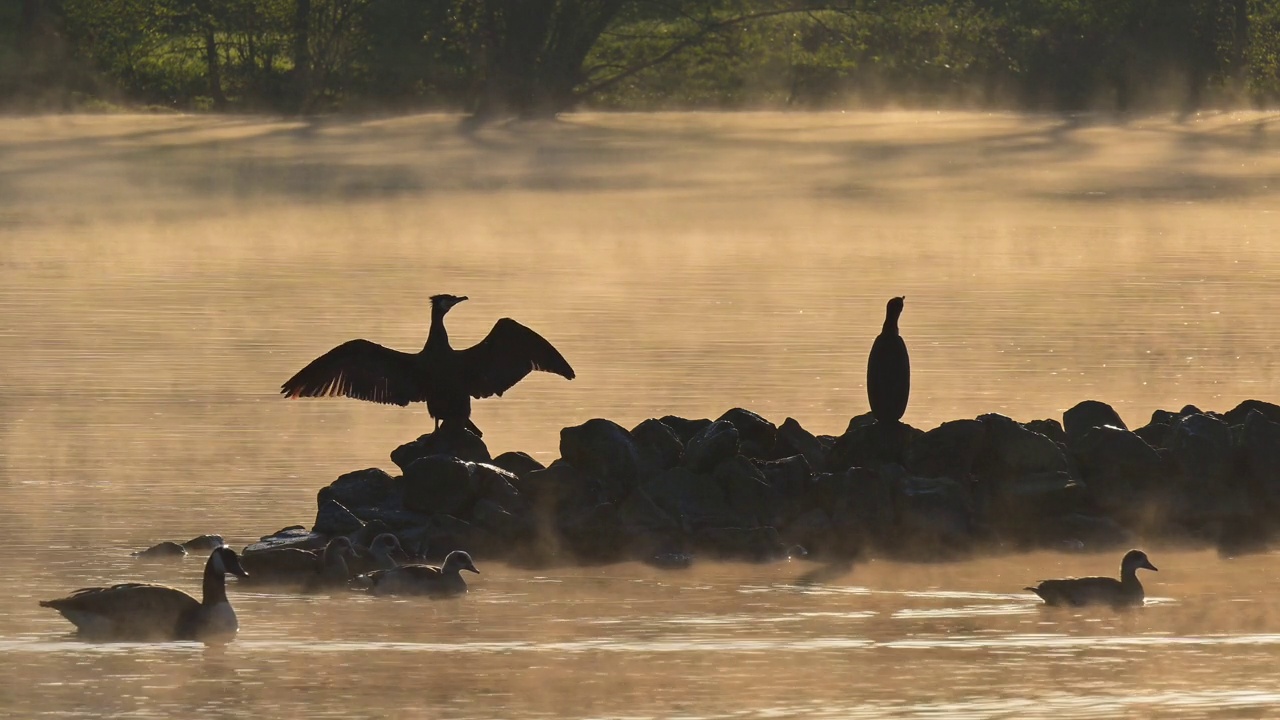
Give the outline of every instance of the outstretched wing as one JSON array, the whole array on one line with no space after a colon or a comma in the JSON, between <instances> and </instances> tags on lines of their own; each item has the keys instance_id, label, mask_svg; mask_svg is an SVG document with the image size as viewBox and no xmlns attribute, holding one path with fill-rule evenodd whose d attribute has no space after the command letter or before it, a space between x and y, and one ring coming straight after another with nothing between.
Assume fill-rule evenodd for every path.
<instances>
[{"instance_id":1,"label":"outstretched wing","mask_svg":"<svg viewBox=\"0 0 1280 720\"><path fill-rule=\"evenodd\" d=\"M367 401L404 406L411 402L426 400L421 375L423 370L418 363L416 355L397 351L363 339L357 339L343 343L314 360L282 385L281 393L290 398L305 397L344 396Z\"/></svg>"},{"instance_id":2,"label":"outstretched wing","mask_svg":"<svg viewBox=\"0 0 1280 720\"><path fill-rule=\"evenodd\" d=\"M499 319L482 342L461 352L463 372L468 394L476 398L501 395L534 370L547 371L573 380L575 372L560 353L545 339L529 328L509 318Z\"/></svg>"}]
</instances>

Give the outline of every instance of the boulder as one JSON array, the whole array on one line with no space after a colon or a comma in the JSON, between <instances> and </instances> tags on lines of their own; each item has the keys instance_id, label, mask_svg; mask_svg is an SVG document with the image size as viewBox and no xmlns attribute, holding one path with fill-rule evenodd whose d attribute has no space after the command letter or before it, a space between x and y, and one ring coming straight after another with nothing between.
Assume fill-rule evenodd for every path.
<instances>
[{"instance_id":1,"label":"boulder","mask_svg":"<svg viewBox=\"0 0 1280 720\"><path fill-rule=\"evenodd\" d=\"M811 468L818 470L825 468L827 451L820 440L801 426L798 422L789 416L777 430L774 457L782 458L803 455Z\"/></svg>"},{"instance_id":2,"label":"boulder","mask_svg":"<svg viewBox=\"0 0 1280 720\"><path fill-rule=\"evenodd\" d=\"M505 545L530 537L534 534L534 527L528 516L522 516L511 513L501 505L488 499L483 498L477 501L470 514L470 520L474 525L484 529Z\"/></svg>"},{"instance_id":3,"label":"boulder","mask_svg":"<svg viewBox=\"0 0 1280 720\"><path fill-rule=\"evenodd\" d=\"M264 536L257 542L245 547L241 554L264 552L270 550L290 548L311 551L323 549L330 538L324 534L308 531L301 526L291 526L272 535Z\"/></svg>"},{"instance_id":4,"label":"boulder","mask_svg":"<svg viewBox=\"0 0 1280 720\"><path fill-rule=\"evenodd\" d=\"M1070 513L1046 519L1041 523L1039 536L1040 546L1051 549L1077 549L1091 552L1126 549L1134 546L1135 538L1131 533L1111 518L1081 513Z\"/></svg>"},{"instance_id":5,"label":"boulder","mask_svg":"<svg viewBox=\"0 0 1280 720\"><path fill-rule=\"evenodd\" d=\"M1280 406L1262 401L1250 399L1242 402L1234 408L1223 414L1223 420L1232 426L1245 424L1250 414L1254 412L1258 413L1266 420L1273 423L1280 423Z\"/></svg>"},{"instance_id":6,"label":"boulder","mask_svg":"<svg viewBox=\"0 0 1280 720\"><path fill-rule=\"evenodd\" d=\"M752 521L755 525L770 525L776 522L781 503L781 495L765 481L764 474L748 459L740 455L724 461L712 472L712 477L720 486L733 512Z\"/></svg>"},{"instance_id":7,"label":"boulder","mask_svg":"<svg viewBox=\"0 0 1280 720\"><path fill-rule=\"evenodd\" d=\"M684 445L675 431L661 421L654 419L648 419L636 426L631 432L632 436L654 472L660 472L679 465L684 455Z\"/></svg>"},{"instance_id":8,"label":"boulder","mask_svg":"<svg viewBox=\"0 0 1280 720\"><path fill-rule=\"evenodd\" d=\"M687 419L669 415L658 420L671 429L680 440L683 446L687 446L694 436L711 424L710 419Z\"/></svg>"},{"instance_id":9,"label":"boulder","mask_svg":"<svg viewBox=\"0 0 1280 720\"><path fill-rule=\"evenodd\" d=\"M1060 447L1050 438L1030 430L1009 418L998 414L986 414L977 419L986 426L986 441L983 446L983 450L975 460L974 473L989 478L1004 478L1025 476L1045 472L1066 472L1068 468L1066 459Z\"/></svg>"},{"instance_id":10,"label":"boulder","mask_svg":"<svg viewBox=\"0 0 1280 720\"><path fill-rule=\"evenodd\" d=\"M385 502L394 492L395 480L389 475L376 467L344 474L318 492L318 506L328 500L333 500L349 508L358 508L373 507Z\"/></svg>"},{"instance_id":11,"label":"boulder","mask_svg":"<svg viewBox=\"0 0 1280 720\"><path fill-rule=\"evenodd\" d=\"M978 420L957 420L947 422L915 438L907 448L904 457L904 465L911 474L922 477L966 477L972 472L974 463L983 447L987 432L986 425Z\"/></svg>"},{"instance_id":12,"label":"boulder","mask_svg":"<svg viewBox=\"0 0 1280 720\"><path fill-rule=\"evenodd\" d=\"M1126 523L1137 523L1151 510L1164 470L1164 464L1157 452L1135 433L1115 426L1103 425L1088 430L1073 443L1072 452L1078 468L1091 496L1104 511Z\"/></svg>"},{"instance_id":13,"label":"boulder","mask_svg":"<svg viewBox=\"0 0 1280 720\"><path fill-rule=\"evenodd\" d=\"M765 459L772 459L777 439L777 428L773 423L750 411L740 408L733 408L723 414L716 422L729 422L737 429L740 441L739 453L750 458Z\"/></svg>"},{"instance_id":14,"label":"boulder","mask_svg":"<svg viewBox=\"0 0 1280 720\"><path fill-rule=\"evenodd\" d=\"M363 525L362 521L347 508L334 500L327 500L319 505L312 532L330 536L343 535L359 530Z\"/></svg>"},{"instance_id":15,"label":"boulder","mask_svg":"<svg viewBox=\"0 0 1280 720\"><path fill-rule=\"evenodd\" d=\"M657 505L642 489L638 489L617 506L619 523L626 536L638 541L643 540L647 546L660 547L671 544L682 533L678 520Z\"/></svg>"},{"instance_id":16,"label":"boulder","mask_svg":"<svg viewBox=\"0 0 1280 720\"><path fill-rule=\"evenodd\" d=\"M1027 429L1050 438L1057 444L1064 447L1064 453L1068 442L1068 438L1061 424L1056 419L1048 419L1032 420L1023 424Z\"/></svg>"},{"instance_id":17,"label":"boulder","mask_svg":"<svg viewBox=\"0 0 1280 720\"><path fill-rule=\"evenodd\" d=\"M552 507L559 503L562 499L579 494L589 485L596 485L598 481L570 464L561 460L557 460L544 470L534 471L523 477L518 477L513 484L520 495L533 505Z\"/></svg>"},{"instance_id":18,"label":"boulder","mask_svg":"<svg viewBox=\"0 0 1280 720\"><path fill-rule=\"evenodd\" d=\"M524 452L518 451L508 451L498 456L492 460L491 464L504 470L520 478L524 477L532 472L545 469L544 465Z\"/></svg>"},{"instance_id":19,"label":"boulder","mask_svg":"<svg viewBox=\"0 0 1280 720\"><path fill-rule=\"evenodd\" d=\"M1246 518L1254 511L1250 504L1243 479L1234 472L1235 457L1230 426L1218 418L1205 414L1192 413L1184 416L1175 424L1169 442L1169 449L1178 469L1176 484L1179 492L1177 515L1182 522L1191 529L1211 528Z\"/></svg>"},{"instance_id":20,"label":"boulder","mask_svg":"<svg viewBox=\"0 0 1280 720\"><path fill-rule=\"evenodd\" d=\"M707 425L687 443L683 466L695 473L709 473L722 462L738 454L740 436L739 432L731 422L721 420Z\"/></svg>"},{"instance_id":21,"label":"boulder","mask_svg":"<svg viewBox=\"0 0 1280 720\"><path fill-rule=\"evenodd\" d=\"M1043 522L1050 517L1067 513L1076 513L1086 509L1087 497L1085 486L1075 480L1066 471L1049 471L1022 476L1000 484L997 493L984 498L986 507L982 508L982 515L989 526L1021 539L1034 538Z\"/></svg>"},{"instance_id":22,"label":"boulder","mask_svg":"<svg viewBox=\"0 0 1280 720\"><path fill-rule=\"evenodd\" d=\"M864 468L854 468L836 473L823 473L813 478L811 507L823 508L831 519L833 538L846 555L856 554L866 543L873 542L886 546L892 545L895 520L896 477L906 473L896 466L883 466L887 471Z\"/></svg>"},{"instance_id":23,"label":"boulder","mask_svg":"<svg viewBox=\"0 0 1280 720\"><path fill-rule=\"evenodd\" d=\"M577 560L589 562L611 562L623 559L629 540L622 530L616 506L609 501L586 504L567 509L557 516L557 527L566 547Z\"/></svg>"},{"instance_id":24,"label":"boulder","mask_svg":"<svg viewBox=\"0 0 1280 720\"><path fill-rule=\"evenodd\" d=\"M772 488L774 497L778 499L779 506L776 514L785 519L808 509L809 495L812 484L813 472L802 454L773 461L758 461L754 464L760 471L766 484Z\"/></svg>"},{"instance_id":25,"label":"boulder","mask_svg":"<svg viewBox=\"0 0 1280 720\"><path fill-rule=\"evenodd\" d=\"M660 508L679 522L683 528L690 529L705 527L739 527L755 525L751 519L735 512L728 504L721 486L710 477L692 472L685 468L673 468L657 476L643 486L644 493Z\"/></svg>"},{"instance_id":26,"label":"boulder","mask_svg":"<svg viewBox=\"0 0 1280 720\"><path fill-rule=\"evenodd\" d=\"M424 524L430 517L423 513L407 510L400 507L384 507L374 507L360 508L352 512L367 526L373 525L386 527L388 531L395 532L407 528L415 527Z\"/></svg>"},{"instance_id":27,"label":"boulder","mask_svg":"<svg viewBox=\"0 0 1280 720\"><path fill-rule=\"evenodd\" d=\"M561 459L582 471L605 482L609 486L615 489L614 496L618 499L637 486L640 478L641 461L639 448L629 432L624 428L611 421L602 419L592 419L578 426L564 428L560 434L560 445Z\"/></svg>"},{"instance_id":28,"label":"boulder","mask_svg":"<svg viewBox=\"0 0 1280 720\"><path fill-rule=\"evenodd\" d=\"M788 549L773 527L708 527L699 530L690 538L695 547L707 554L723 559L747 560L757 562L767 562L786 558Z\"/></svg>"},{"instance_id":29,"label":"boulder","mask_svg":"<svg viewBox=\"0 0 1280 720\"><path fill-rule=\"evenodd\" d=\"M406 469L401 481L400 491L405 509L435 515L461 516L468 512L479 495L479 485L474 474L474 465L451 456L433 455L416 460Z\"/></svg>"},{"instance_id":30,"label":"boulder","mask_svg":"<svg viewBox=\"0 0 1280 720\"><path fill-rule=\"evenodd\" d=\"M446 514L436 514L431 516L426 524L397 533L405 550L416 549L418 553L437 561L441 560L450 552L457 550L465 550L476 554L482 546L487 550L494 545L470 523Z\"/></svg>"},{"instance_id":31,"label":"boulder","mask_svg":"<svg viewBox=\"0 0 1280 720\"><path fill-rule=\"evenodd\" d=\"M847 432L838 438L827 457L827 469L835 471L845 470L851 467L874 467L887 463L901 464L907 449L923 432L903 423L881 423L874 421L864 422L865 416L852 419Z\"/></svg>"},{"instance_id":32,"label":"boulder","mask_svg":"<svg viewBox=\"0 0 1280 720\"><path fill-rule=\"evenodd\" d=\"M472 470L478 489L478 496L509 512L522 515L527 513L529 509L528 503L515 486L521 481L517 476L495 465L478 463L473 465Z\"/></svg>"},{"instance_id":33,"label":"boulder","mask_svg":"<svg viewBox=\"0 0 1280 720\"><path fill-rule=\"evenodd\" d=\"M894 530L892 544L887 550L909 557L934 559L952 557L968 550L974 535L973 515L968 492L957 482L949 478L922 478L910 476L903 473L894 478Z\"/></svg>"},{"instance_id":34,"label":"boulder","mask_svg":"<svg viewBox=\"0 0 1280 720\"><path fill-rule=\"evenodd\" d=\"M1240 440L1241 468L1255 497L1259 499L1269 512L1273 514L1280 510L1280 422L1272 421L1260 411L1253 410L1244 418Z\"/></svg>"},{"instance_id":35,"label":"boulder","mask_svg":"<svg viewBox=\"0 0 1280 720\"><path fill-rule=\"evenodd\" d=\"M1115 410L1108 404L1094 400L1086 400L1077 404L1065 412L1063 418L1063 423L1068 445L1074 445L1087 432L1095 427L1109 426L1127 430L1128 428Z\"/></svg>"},{"instance_id":36,"label":"boulder","mask_svg":"<svg viewBox=\"0 0 1280 720\"><path fill-rule=\"evenodd\" d=\"M187 554L187 549L181 544L171 541L162 541L143 550L131 553L131 556L140 560L158 561L183 559Z\"/></svg>"},{"instance_id":37,"label":"boulder","mask_svg":"<svg viewBox=\"0 0 1280 720\"><path fill-rule=\"evenodd\" d=\"M443 455L473 462L490 462L491 456L483 441L468 430L459 426L446 426L437 431L423 435L411 442L397 447L391 454L391 460L406 473L409 466L421 458L437 455Z\"/></svg>"}]
</instances>

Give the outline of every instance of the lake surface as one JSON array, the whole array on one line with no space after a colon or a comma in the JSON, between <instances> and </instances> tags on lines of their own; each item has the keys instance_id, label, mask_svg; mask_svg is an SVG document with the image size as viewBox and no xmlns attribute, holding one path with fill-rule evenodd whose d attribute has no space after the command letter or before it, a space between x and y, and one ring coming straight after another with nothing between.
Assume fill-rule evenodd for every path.
<instances>
[{"instance_id":1,"label":"lake surface","mask_svg":"<svg viewBox=\"0 0 1280 720\"><path fill-rule=\"evenodd\" d=\"M885 114L575 115L557 123L499 125L465 136L451 117L303 121L175 116L0 118L0 555L10 587L0 597L0 715L16 717L736 717L1259 717L1279 714L1280 604L1271 554L1225 560L1212 553L1150 547L1149 606L1132 613L1044 611L1020 587L1047 576L1115 573L1119 557L1036 553L936 566L869 562L815 585L797 583L815 564L701 565L680 573L633 565L534 572L484 562L466 599L434 603L230 591L243 628L231 646L82 644L38 601L84 586L143 578L197 591L202 558L171 565L139 565L127 553L162 540L220 531L236 548L284 525L311 522L316 490L347 470L391 466L388 451L432 427L426 412L338 399L282 401L278 385L316 355L355 336L413 351L425 340L431 293L470 295L448 318L455 346L477 342L497 318L510 315L551 339L579 372L576 381L532 375L502 398L477 401L473 416L494 453L520 448L546 463L558 456L558 429L600 416L631 426L654 415L715 416L736 405L832 435L865 410L864 361L890 295L907 295L901 328L913 355L913 397L904 420L918 427L995 411L1023 420L1052 417L1086 397L1108 401L1135 427L1159 407L1225 410L1250 397L1275 401L1280 373L1280 124L1267 114L1206 115L1186 122L976 114Z\"/></svg>"}]
</instances>

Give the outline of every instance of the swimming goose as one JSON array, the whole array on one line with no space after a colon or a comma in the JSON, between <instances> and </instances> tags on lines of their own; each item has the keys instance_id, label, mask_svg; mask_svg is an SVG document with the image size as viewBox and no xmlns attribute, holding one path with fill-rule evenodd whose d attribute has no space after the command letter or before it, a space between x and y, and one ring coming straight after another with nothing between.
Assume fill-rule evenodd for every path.
<instances>
[{"instance_id":1,"label":"swimming goose","mask_svg":"<svg viewBox=\"0 0 1280 720\"><path fill-rule=\"evenodd\" d=\"M81 635L97 639L136 640L188 640L232 636L238 631L238 621L225 593L225 573L231 573L244 578L246 574L233 550L224 547L213 550L206 564L203 577L203 601L198 601L186 593L171 587L144 583L129 583L80 589L63 598L39 602L41 606L55 609L76 626Z\"/></svg>"},{"instance_id":2,"label":"swimming goose","mask_svg":"<svg viewBox=\"0 0 1280 720\"><path fill-rule=\"evenodd\" d=\"M1122 559L1120 580L1108 577L1092 577L1043 580L1038 586L1024 588L1040 596L1049 606L1082 606L1092 604L1106 604L1114 607L1139 606L1144 603L1144 590L1135 573L1141 568L1157 571L1156 567L1150 563L1145 553L1139 550L1131 550Z\"/></svg>"},{"instance_id":3,"label":"swimming goose","mask_svg":"<svg viewBox=\"0 0 1280 720\"><path fill-rule=\"evenodd\" d=\"M460 574L461 569L479 574L468 552L457 550L447 555L441 567L417 564L405 565L389 569L378 570L364 574L353 579L353 587L362 588L374 595L425 595L435 597L445 597L466 594L467 586Z\"/></svg>"},{"instance_id":4,"label":"swimming goose","mask_svg":"<svg viewBox=\"0 0 1280 720\"><path fill-rule=\"evenodd\" d=\"M402 564L396 560L396 556L406 556L397 537L391 533L382 533L375 537L365 552L355 554L348 563L351 576L359 575L376 570L394 568Z\"/></svg>"}]
</instances>

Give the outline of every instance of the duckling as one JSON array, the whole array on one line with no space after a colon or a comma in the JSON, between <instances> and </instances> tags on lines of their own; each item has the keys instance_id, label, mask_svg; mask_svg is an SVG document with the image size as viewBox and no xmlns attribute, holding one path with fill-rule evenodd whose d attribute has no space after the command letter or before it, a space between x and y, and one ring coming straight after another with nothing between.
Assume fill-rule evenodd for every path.
<instances>
[{"instance_id":1,"label":"duckling","mask_svg":"<svg viewBox=\"0 0 1280 720\"><path fill-rule=\"evenodd\" d=\"M185 592L166 586L143 583L129 583L80 589L63 598L39 602L40 606L53 608L76 626L81 636L97 639L136 640L204 640L232 636L238 631L238 619L226 596L225 574L230 573L243 578L247 575L234 551L221 546L211 553L205 567L203 578L203 600L199 601Z\"/></svg>"},{"instance_id":2,"label":"duckling","mask_svg":"<svg viewBox=\"0 0 1280 720\"><path fill-rule=\"evenodd\" d=\"M425 595L435 597L446 597L467 594L467 586L460 574L460 570L467 570L478 574L470 555L466 551L456 550L449 553L441 567L417 564L406 565L366 573L353 579L353 587L365 589L373 595Z\"/></svg>"},{"instance_id":3,"label":"duckling","mask_svg":"<svg viewBox=\"0 0 1280 720\"><path fill-rule=\"evenodd\" d=\"M1144 590L1135 573L1141 568L1157 571L1144 552L1132 549L1122 559L1120 580L1108 577L1092 577L1043 580L1038 586L1024 588L1040 596L1049 606L1082 606L1092 604L1106 604L1114 607L1141 606L1144 602Z\"/></svg>"},{"instance_id":4,"label":"duckling","mask_svg":"<svg viewBox=\"0 0 1280 720\"><path fill-rule=\"evenodd\" d=\"M382 533L373 539L365 553L357 553L347 562L352 576L360 575L374 570L395 568L401 563L397 561L396 556L406 556L397 537L391 533Z\"/></svg>"}]
</instances>

